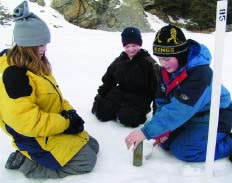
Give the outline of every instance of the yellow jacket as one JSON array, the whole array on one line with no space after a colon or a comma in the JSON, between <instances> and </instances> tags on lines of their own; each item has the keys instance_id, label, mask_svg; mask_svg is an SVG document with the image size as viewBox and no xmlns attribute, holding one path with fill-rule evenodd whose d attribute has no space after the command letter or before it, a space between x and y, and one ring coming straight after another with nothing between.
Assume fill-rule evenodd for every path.
<instances>
[{"instance_id":1,"label":"yellow jacket","mask_svg":"<svg viewBox=\"0 0 232 183\"><path fill-rule=\"evenodd\" d=\"M73 108L63 97L53 76L42 76L36 75L25 69L25 73L22 77L17 72L20 68L13 66L9 66L7 63L7 57L5 53L4 55L0 57L0 126L5 132L12 137L13 146L21 151L26 156L49 168L56 170L67 163L89 140L89 136L86 131L73 135L62 134L62 132L69 127L69 120L64 118L60 114L62 110L68 110Z\"/></svg>"}]
</instances>

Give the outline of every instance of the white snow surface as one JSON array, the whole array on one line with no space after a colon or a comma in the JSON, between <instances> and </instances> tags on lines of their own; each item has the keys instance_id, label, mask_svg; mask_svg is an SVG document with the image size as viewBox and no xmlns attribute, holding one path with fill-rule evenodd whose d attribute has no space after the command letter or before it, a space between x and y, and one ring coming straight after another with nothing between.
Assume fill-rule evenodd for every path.
<instances>
[{"instance_id":1,"label":"white snow surface","mask_svg":"<svg viewBox=\"0 0 232 183\"><path fill-rule=\"evenodd\" d=\"M153 154L149 160L143 159L143 164L140 168L132 165L133 154L131 150L127 150L124 139L133 129L125 127L115 122L111 121L103 123L97 120L95 116L91 113L91 107L99 85L101 84L101 78L109 65L123 50L121 42L120 32L108 32L97 30L90 30L81 28L73 25L64 20L64 17L50 7L50 0L46 0L46 7L41 7L34 3L29 2L29 9L46 21L51 31L52 38L51 42L48 46L47 55L53 67L53 73L62 91L65 98L68 99L85 121L85 128L91 135L97 139L100 145L100 150L96 166L91 173L82 175L75 175L56 180L48 179L29 179L16 170L8 170L4 168L5 163L10 153L14 151L11 145L10 138L0 131L0 181L6 183L35 183L39 182L54 183L132 183L167 183L171 182L182 183L197 183L201 182L214 183L231 183L232 179L232 163L226 158L214 162L214 176L206 176L205 163L189 163L178 160L172 155L158 147L154 148ZM232 32L225 33L224 52L224 58L216 61L223 63L223 71L222 76L223 84L232 92L232 81L231 73L232 67L231 54ZM152 27L156 31L149 33L142 33L143 41L143 48L148 50L152 56L152 44L155 36L155 32L165 24L156 17L149 16L149 21ZM194 39L208 46L214 58L214 33L208 34L198 33L194 33L183 30L187 38ZM12 37L13 25L13 21L10 25L0 26L0 50L11 47L13 41ZM22 0L0 0L3 6L8 7L10 13ZM144 155L149 154L152 148L152 141L144 140Z\"/></svg>"}]
</instances>

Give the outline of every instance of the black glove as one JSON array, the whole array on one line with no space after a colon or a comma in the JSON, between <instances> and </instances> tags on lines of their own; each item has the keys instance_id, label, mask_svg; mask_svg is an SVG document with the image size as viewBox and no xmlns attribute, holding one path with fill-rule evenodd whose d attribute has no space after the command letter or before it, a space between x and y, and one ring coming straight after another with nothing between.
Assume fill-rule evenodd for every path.
<instances>
[{"instance_id":1,"label":"black glove","mask_svg":"<svg viewBox=\"0 0 232 183\"><path fill-rule=\"evenodd\" d=\"M69 127L62 133L69 134L74 134L82 132L84 129L84 122L82 118L77 114L75 110L69 110L67 111L65 110L61 112L61 114L64 118L69 119L70 123Z\"/></svg>"}]
</instances>

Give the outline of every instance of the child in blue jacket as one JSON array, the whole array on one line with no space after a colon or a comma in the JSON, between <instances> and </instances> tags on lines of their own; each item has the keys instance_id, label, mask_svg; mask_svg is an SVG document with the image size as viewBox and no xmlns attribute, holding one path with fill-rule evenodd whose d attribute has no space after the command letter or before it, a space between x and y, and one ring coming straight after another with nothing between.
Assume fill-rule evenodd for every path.
<instances>
[{"instance_id":1,"label":"child in blue jacket","mask_svg":"<svg viewBox=\"0 0 232 183\"><path fill-rule=\"evenodd\" d=\"M156 35L153 45L153 54L158 57L161 67L161 71L160 90L157 98L155 99L157 107L156 112L150 121L146 122L144 127L139 130L135 130L128 135L125 140L128 149L134 144L134 150L139 143L145 139L156 139L155 144L159 144L163 149L168 150L177 158L184 161L193 162L198 162L205 161L206 156L209 122L210 107L212 88L212 71L210 67L211 55L207 47L193 40L186 40L185 36L179 27L168 25L161 28ZM222 85L221 91L219 117L217 135L215 154L215 160L229 156L232 152L232 137L231 133L232 123L232 110L231 99L229 91Z\"/></svg>"}]
</instances>

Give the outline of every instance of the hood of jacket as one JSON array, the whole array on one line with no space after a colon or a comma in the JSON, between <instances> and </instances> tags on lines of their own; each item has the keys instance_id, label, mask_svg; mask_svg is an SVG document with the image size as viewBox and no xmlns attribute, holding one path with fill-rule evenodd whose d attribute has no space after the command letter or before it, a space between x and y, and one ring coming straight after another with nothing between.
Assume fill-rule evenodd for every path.
<instances>
[{"instance_id":1,"label":"hood of jacket","mask_svg":"<svg viewBox=\"0 0 232 183\"><path fill-rule=\"evenodd\" d=\"M193 40L189 39L188 42L189 51L188 60L186 65L186 69L188 70L194 67L202 65L210 65L211 63L212 57L210 52L208 48L204 45L197 42Z\"/></svg>"}]
</instances>

